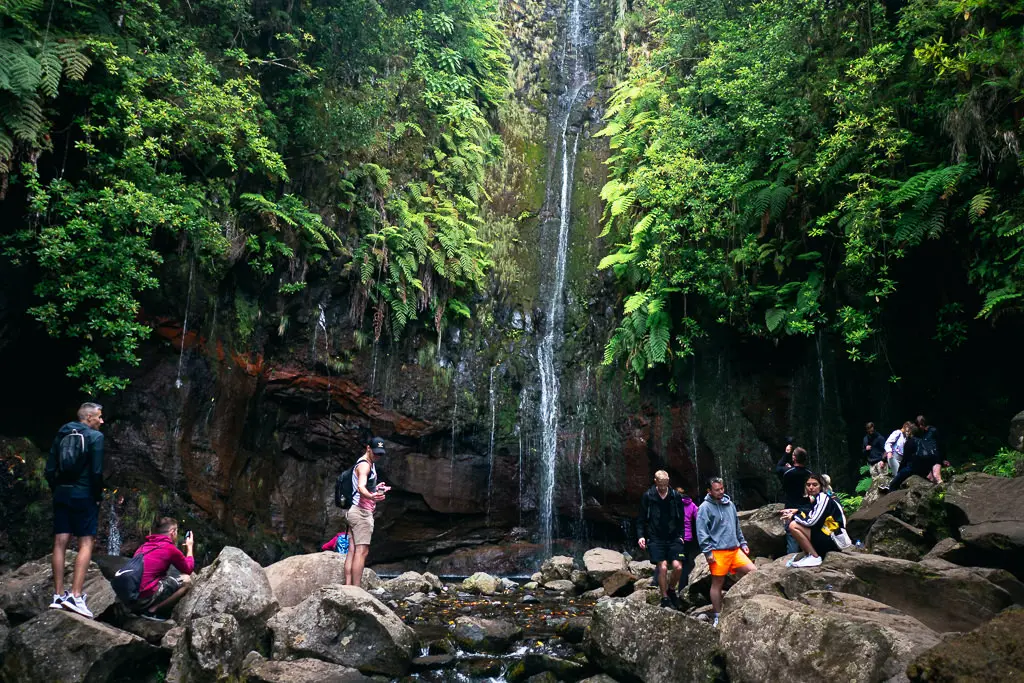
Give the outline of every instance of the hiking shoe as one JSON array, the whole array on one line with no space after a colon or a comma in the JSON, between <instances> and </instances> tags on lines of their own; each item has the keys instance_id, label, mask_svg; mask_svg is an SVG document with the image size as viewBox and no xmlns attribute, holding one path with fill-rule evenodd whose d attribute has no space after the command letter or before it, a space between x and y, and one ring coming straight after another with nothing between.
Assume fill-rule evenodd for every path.
<instances>
[{"instance_id":1,"label":"hiking shoe","mask_svg":"<svg viewBox=\"0 0 1024 683\"><path fill-rule=\"evenodd\" d=\"M667 597L663 597L660 603L660 607L665 608L672 608L673 606L671 599Z\"/></svg>"},{"instance_id":2,"label":"hiking shoe","mask_svg":"<svg viewBox=\"0 0 1024 683\"><path fill-rule=\"evenodd\" d=\"M878 490L882 493L885 494L889 493L891 489L889 485L882 485L884 486L880 486Z\"/></svg>"},{"instance_id":3,"label":"hiking shoe","mask_svg":"<svg viewBox=\"0 0 1024 683\"><path fill-rule=\"evenodd\" d=\"M718 628L719 624L719 614L715 613L713 616L712 625L713 628Z\"/></svg>"},{"instance_id":4,"label":"hiking shoe","mask_svg":"<svg viewBox=\"0 0 1024 683\"><path fill-rule=\"evenodd\" d=\"M49 609L63 609L63 602L69 598L69 594L66 590L62 595L54 594L52 602L48 606Z\"/></svg>"},{"instance_id":5,"label":"hiking shoe","mask_svg":"<svg viewBox=\"0 0 1024 683\"><path fill-rule=\"evenodd\" d=\"M821 565L822 561L820 557L808 556L793 563L793 567L801 568L814 567Z\"/></svg>"},{"instance_id":6,"label":"hiking shoe","mask_svg":"<svg viewBox=\"0 0 1024 683\"><path fill-rule=\"evenodd\" d=\"M86 603L87 595L84 593L78 597L69 594L62 604L63 608L90 619L94 618L93 614L88 608Z\"/></svg>"},{"instance_id":7,"label":"hiking shoe","mask_svg":"<svg viewBox=\"0 0 1024 683\"><path fill-rule=\"evenodd\" d=\"M674 589L670 589L668 592L668 598L673 608L679 609L681 605L678 595Z\"/></svg>"},{"instance_id":8,"label":"hiking shoe","mask_svg":"<svg viewBox=\"0 0 1024 683\"><path fill-rule=\"evenodd\" d=\"M168 621L168 617L159 614L155 612L143 611L138 616L145 619L158 622L164 622Z\"/></svg>"}]
</instances>

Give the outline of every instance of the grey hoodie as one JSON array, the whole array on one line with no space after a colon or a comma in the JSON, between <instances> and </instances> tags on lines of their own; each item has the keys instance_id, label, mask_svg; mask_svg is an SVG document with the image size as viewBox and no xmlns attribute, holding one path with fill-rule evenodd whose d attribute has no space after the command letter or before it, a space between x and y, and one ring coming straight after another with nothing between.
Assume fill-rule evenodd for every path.
<instances>
[{"instance_id":1,"label":"grey hoodie","mask_svg":"<svg viewBox=\"0 0 1024 683\"><path fill-rule=\"evenodd\" d=\"M747 544L740 528L736 509L728 495L724 495L720 501L714 499L708 493L698 510L696 527L698 540L702 552L708 556L712 550L722 550L733 549Z\"/></svg>"}]
</instances>

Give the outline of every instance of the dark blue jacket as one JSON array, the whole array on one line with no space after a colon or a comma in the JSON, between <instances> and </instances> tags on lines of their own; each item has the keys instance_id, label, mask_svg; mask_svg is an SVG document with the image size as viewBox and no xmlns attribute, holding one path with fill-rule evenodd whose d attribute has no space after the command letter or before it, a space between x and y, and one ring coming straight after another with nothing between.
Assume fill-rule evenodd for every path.
<instances>
[{"instance_id":1,"label":"dark blue jacket","mask_svg":"<svg viewBox=\"0 0 1024 683\"><path fill-rule=\"evenodd\" d=\"M44 473L51 490L56 491L58 486L72 486L71 497L78 498L91 497L97 501L102 500L104 456L104 434L79 422L69 422L60 428L51 446ZM87 463L77 480L71 483L57 481L57 467L61 440L75 429L84 435Z\"/></svg>"}]
</instances>

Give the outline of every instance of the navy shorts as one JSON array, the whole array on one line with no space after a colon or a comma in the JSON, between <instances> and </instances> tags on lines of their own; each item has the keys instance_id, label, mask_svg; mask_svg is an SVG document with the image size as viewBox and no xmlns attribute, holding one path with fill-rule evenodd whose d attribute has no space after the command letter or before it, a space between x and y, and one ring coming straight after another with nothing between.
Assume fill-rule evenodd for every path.
<instances>
[{"instance_id":1,"label":"navy shorts","mask_svg":"<svg viewBox=\"0 0 1024 683\"><path fill-rule=\"evenodd\" d=\"M652 538L647 540L647 549L651 562L656 565L664 560L670 563L674 561L684 562L685 556L684 545L679 539L661 540Z\"/></svg>"},{"instance_id":2,"label":"navy shorts","mask_svg":"<svg viewBox=\"0 0 1024 683\"><path fill-rule=\"evenodd\" d=\"M55 492L53 501L54 517L54 535L67 534L77 537L96 536L98 525L98 515L99 505L90 497L71 497L70 491L63 491L59 489Z\"/></svg>"}]
</instances>

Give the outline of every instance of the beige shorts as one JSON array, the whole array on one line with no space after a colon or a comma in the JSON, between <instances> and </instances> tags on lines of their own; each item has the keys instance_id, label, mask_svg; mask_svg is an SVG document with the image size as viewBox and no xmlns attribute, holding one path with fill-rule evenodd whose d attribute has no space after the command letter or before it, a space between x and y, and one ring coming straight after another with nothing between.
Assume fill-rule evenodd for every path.
<instances>
[{"instance_id":1,"label":"beige shorts","mask_svg":"<svg viewBox=\"0 0 1024 683\"><path fill-rule=\"evenodd\" d=\"M373 512L369 510L355 506L348 508L345 516L349 526L349 537L351 546L362 545L370 545L374 528L374 521Z\"/></svg>"}]
</instances>

